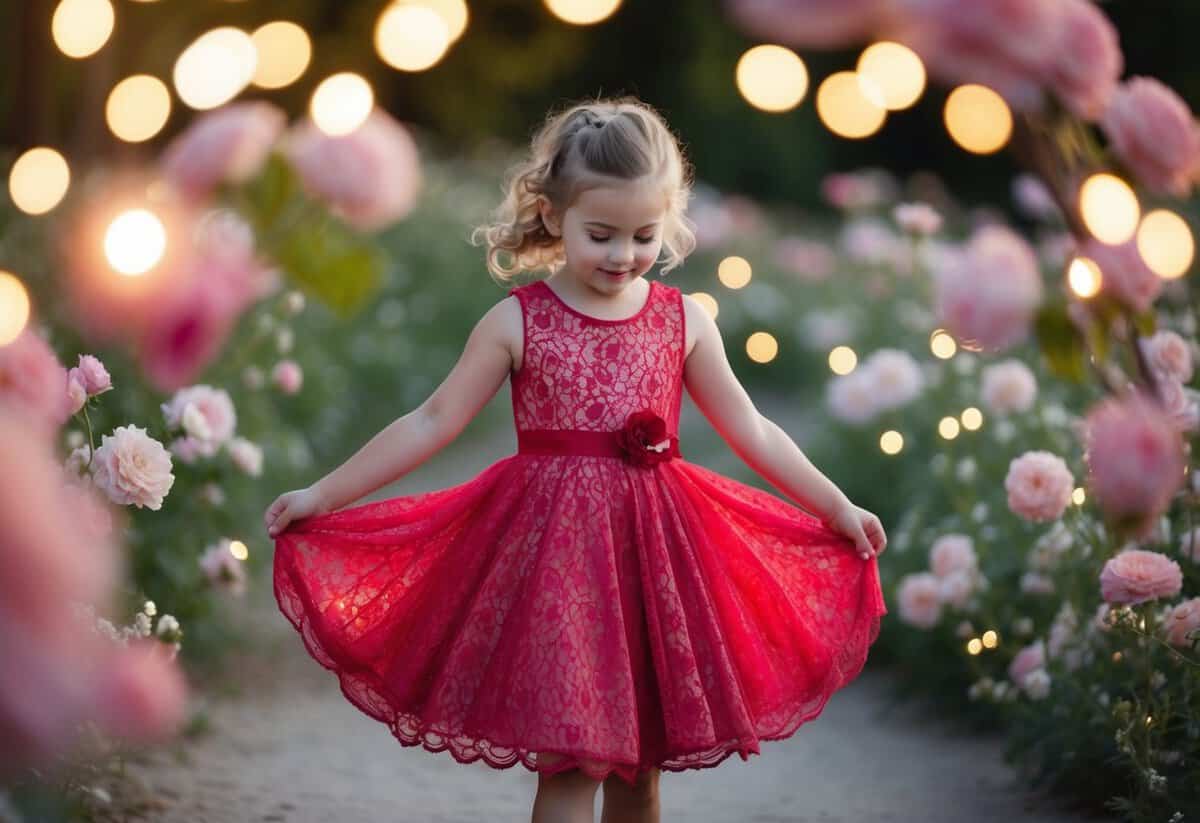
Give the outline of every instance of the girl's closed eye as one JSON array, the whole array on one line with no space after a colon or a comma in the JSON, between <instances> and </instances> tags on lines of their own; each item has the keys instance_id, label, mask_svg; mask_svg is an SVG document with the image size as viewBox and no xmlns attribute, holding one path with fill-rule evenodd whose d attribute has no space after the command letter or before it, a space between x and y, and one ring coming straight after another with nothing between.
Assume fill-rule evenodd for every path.
<instances>
[{"instance_id":1,"label":"girl's closed eye","mask_svg":"<svg viewBox=\"0 0 1200 823\"><path fill-rule=\"evenodd\" d=\"M643 244L648 244L654 242L654 236L644 237L640 236L635 238L636 242ZM598 236L593 234L589 234L590 239L595 242L605 242L610 239L608 236Z\"/></svg>"}]
</instances>

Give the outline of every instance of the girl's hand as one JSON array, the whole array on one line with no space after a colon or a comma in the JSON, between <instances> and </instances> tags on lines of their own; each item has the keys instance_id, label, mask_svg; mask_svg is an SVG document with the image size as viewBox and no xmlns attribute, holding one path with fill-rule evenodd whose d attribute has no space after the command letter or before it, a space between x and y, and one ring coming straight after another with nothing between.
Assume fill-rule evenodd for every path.
<instances>
[{"instance_id":1,"label":"girl's hand","mask_svg":"<svg viewBox=\"0 0 1200 823\"><path fill-rule=\"evenodd\" d=\"M285 530L292 521L329 511L313 488L309 487L304 489L286 492L278 497L267 509L264 516L264 522L269 535L273 537Z\"/></svg>"},{"instance_id":2,"label":"girl's hand","mask_svg":"<svg viewBox=\"0 0 1200 823\"><path fill-rule=\"evenodd\" d=\"M861 557L865 560L884 551L887 540L881 521L875 514L853 504L848 504L843 506L822 522L833 530L853 539Z\"/></svg>"}]
</instances>

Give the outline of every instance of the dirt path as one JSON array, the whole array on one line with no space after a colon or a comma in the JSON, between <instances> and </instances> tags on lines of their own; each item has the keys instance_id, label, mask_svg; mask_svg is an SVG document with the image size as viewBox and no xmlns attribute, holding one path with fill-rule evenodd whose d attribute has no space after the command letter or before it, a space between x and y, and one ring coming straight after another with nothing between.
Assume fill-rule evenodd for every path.
<instances>
[{"instance_id":1,"label":"dirt path","mask_svg":"<svg viewBox=\"0 0 1200 823\"><path fill-rule=\"evenodd\" d=\"M455 762L449 754L399 746L386 727L359 712L340 694L335 677L306 655L297 635L275 607L269 581L259 581L237 608L247 625L261 627L254 640L258 651L230 666L242 694L228 697L197 696L209 703L211 732L196 740L152 751L127 766L127 782L111 786L115 799L110 820L142 820L157 823L299 823L403 821L528 821L538 778L519 764L506 770ZM856 681L833 697L820 717L788 740L762 743L762 753L744 762L735 755L713 769L663 774L662 820L699 823L801 821L1007 823L1015 819L1037 823L1064 823L1086 819L1054 808L1054 799L1028 795L1002 760L999 739L954 735L930 711L889 701L889 673L868 668ZM489 463L515 451L515 438L509 430L479 438L461 439L413 475L376 494L380 497L442 487L468 479ZM686 399L680 438L692 445L688 458L718 470L736 460ZM757 405L794 435L801 423L771 414L758 397ZM708 434L707 450L696 447L703 432Z\"/></svg>"}]
</instances>

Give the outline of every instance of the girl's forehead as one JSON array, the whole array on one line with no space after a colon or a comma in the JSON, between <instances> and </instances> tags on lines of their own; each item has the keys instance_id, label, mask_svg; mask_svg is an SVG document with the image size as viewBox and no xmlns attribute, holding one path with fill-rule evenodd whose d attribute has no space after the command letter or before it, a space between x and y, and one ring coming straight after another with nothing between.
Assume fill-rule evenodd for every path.
<instances>
[{"instance_id":1,"label":"girl's forehead","mask_svg":"<svg viewBox=\"0 0 1200 823\"><path fill-rule=\"evenodd\" d=\"M668 208L669 200L661 185L655 183L628 181L617 181L587 188L579 194L573 206L581 222L601 222L614 227L627 227L635 229L662 220Z\"/></svg>"}]
</instances>

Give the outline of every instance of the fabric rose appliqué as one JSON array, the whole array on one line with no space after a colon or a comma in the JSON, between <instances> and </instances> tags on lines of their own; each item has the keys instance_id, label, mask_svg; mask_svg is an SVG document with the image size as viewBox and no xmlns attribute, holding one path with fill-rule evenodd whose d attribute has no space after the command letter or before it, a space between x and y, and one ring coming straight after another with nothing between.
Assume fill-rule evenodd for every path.
<instances>
[{"instance_id":1,"label":"fabric rose appliqu\u00e9","mask_svg":"<svg viewBox=\"0 0 1200 823\"><path fill-rule=\"evenodd\" d=\"M681 457L677 436L668 434L666 422L652 410L643 410L630 414L623 428L616 432L618 444L624 453L628 462L638 466L649 467L676 457Z\"/></svg>"}]
</instances>

